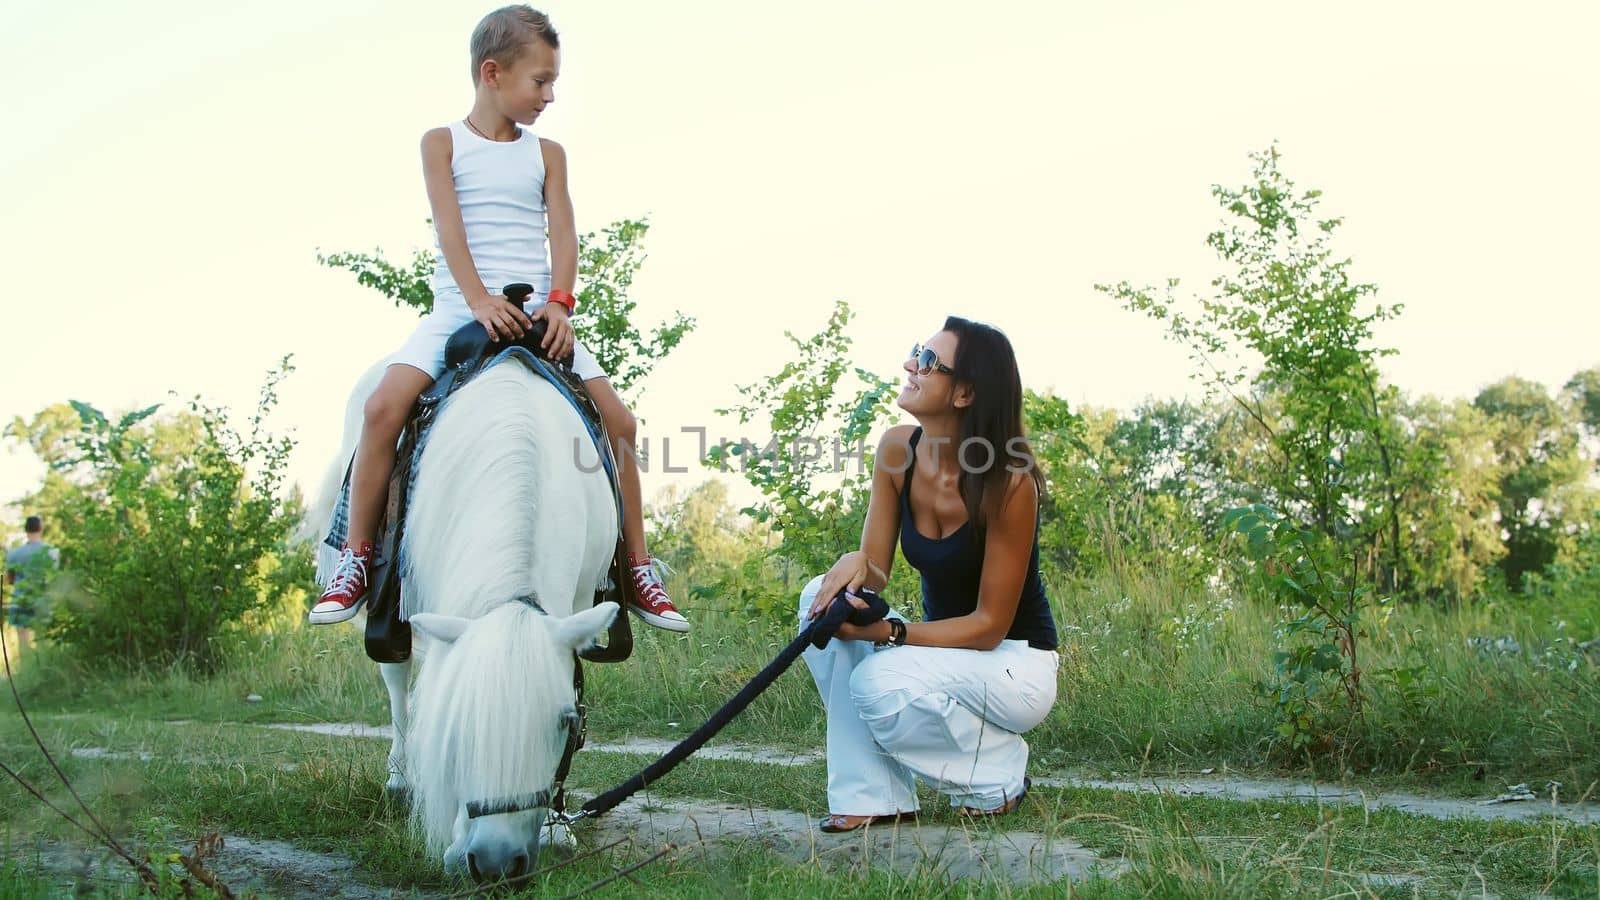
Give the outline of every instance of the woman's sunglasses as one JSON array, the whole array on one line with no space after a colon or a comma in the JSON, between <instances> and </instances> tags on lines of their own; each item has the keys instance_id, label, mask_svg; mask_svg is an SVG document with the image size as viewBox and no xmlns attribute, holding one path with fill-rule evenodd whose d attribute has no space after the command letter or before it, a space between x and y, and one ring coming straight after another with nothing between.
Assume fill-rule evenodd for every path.
<instances>
[{"instance_id":1,"label":"woman's sunglasses","mask_svg":"<svg viewBox=\"0 0 1600 900\"><path fill-rule=\"evenodd\" d=\"M932 348L926 347L919 343L914 345L909 358L915 362L917 375L925 377L936 371L949 375L954 375L953 369L940 361Z\"/></svg>"}]
</instances>

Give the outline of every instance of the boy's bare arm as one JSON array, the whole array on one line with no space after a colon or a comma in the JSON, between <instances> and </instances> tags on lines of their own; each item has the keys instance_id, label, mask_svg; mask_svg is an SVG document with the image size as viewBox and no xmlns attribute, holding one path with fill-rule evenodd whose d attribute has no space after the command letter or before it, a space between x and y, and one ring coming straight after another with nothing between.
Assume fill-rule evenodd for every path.
<instances>
[{"instance_id":1,"label":"boy's bare arm","mask_svg":"<svg viewBox=\"0 0 1600 900\"><path fill-rule=\"evenodd\" d=\"M578 246L573 205L569 193L567 160L563 147L554 141L541 139L541 149L545 165L545 196L548 236L552 270L551 288L572 292L576 282Z\"/></svg>"},{"instance_id":2,"label":"boy's bare arm","mask_svg":"<svg viewBox=\"0 0 1600 900\"><path fill-rule=\"evenodd\" d=\"M577 241L573 208L568 188L566 156L562 147L554 141L540 139L540 147L545 169L544 186L548 240L551 262L551 289L571 293L575 285L577 270ZM534 317L547 319L549 325L542 347L552 358L563 359L571 354L576 338L567 317L567 308L557 303L548 303Z\"/></svg>"},{"instance_id":3,"label":"boy's bare arm","mask_svg":"<svg viewBox=\"0 0 1600 900\"><path fill-rule=\"evenodd\" d=\"M451 167L452 144L449 128L430 129L422 138L421 148L425 185L442 252L448 269L477 321L484 325L493 340L522 336L531 323L514 304L502 301L484 289L467 243L464 223L456 195Z\"/></svg>"}]
</instances>

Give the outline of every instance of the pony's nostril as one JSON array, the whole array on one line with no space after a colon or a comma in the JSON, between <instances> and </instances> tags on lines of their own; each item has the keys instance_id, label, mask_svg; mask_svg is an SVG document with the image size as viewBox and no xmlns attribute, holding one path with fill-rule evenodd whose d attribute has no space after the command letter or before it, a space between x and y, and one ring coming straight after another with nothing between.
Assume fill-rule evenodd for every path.
<instances>
[{"instance_id":1,"label":"pony's nostril","mask_svg":"<svg viewBox=\"0 0 1600 900\"><path fill-rule=\"evenodd\" d=\"M470 876L475 882L481 882L483 878L476 861L476 857L474 853L469 852L466 857L467 865Z\"/></svg>"},{"instance_id":2,"label":"pony's nostril","mask_svg":"<svg viewBox=\"0 0 1600 900\"><path fill-rule=\"evenodd\" d=\"M525 853L520 853L512 861L510 866L507 871L507 877L510 879L516 879L521 877L530 871L529 862L529 856Z\"/></svg>"}]
</instances>

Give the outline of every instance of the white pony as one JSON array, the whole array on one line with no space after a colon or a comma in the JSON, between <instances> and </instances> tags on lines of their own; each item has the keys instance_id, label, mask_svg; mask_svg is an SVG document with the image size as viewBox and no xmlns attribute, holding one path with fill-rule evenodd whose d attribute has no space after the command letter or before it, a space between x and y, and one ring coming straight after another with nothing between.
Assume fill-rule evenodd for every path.
<instances>
[{"instance_id":1,"label":"white pony","mask_svg":"<svg viewBox=\"0 0 1600 900\"><path fill-rule=\"evenodd\" d=\"M468 804L531 797L551 788L574 713L573 652L593 644L619 611L614 603L590 608L595 591L605 580L618 536L615 500L581 419L555 387L514 358L480 374L446 401L428 437L413 487L405 533L402 614L412 625L417 676L408 701L405 691L412 662L379 665L389 694L395 737L389 756L388 791L410 794L412 824L448 871L466 870L480 882L526 874L536 866L547 808L471 817ZM348 402L342 460L324 485L323 497L334 496L360 430L365 402L382 374L382 363L360 379ZM518 598L534 598L542 611Z\"/></svg>"}]
</instances>

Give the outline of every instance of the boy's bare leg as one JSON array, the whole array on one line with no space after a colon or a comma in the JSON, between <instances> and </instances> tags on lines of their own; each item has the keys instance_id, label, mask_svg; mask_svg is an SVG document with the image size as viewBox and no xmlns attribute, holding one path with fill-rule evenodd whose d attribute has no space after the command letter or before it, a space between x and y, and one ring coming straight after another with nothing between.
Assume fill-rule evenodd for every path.
<instances>
[{"instance_id":1,"label":"boy's bare leg","mask_svg":"<svg viewBox=\"0 0 1600 900\"><path fill-rule=\"evenodd\" d=\"M356 451L351 480L348 544L374 541L378 520L387 498L388 487L396 462L396 449L399 437L419 395L433 384L433 378L426 373L409 365L398 364L390 366L364 407L363 431Z\"/></svg>"},{"instance_id":2,"label":"boy's bare leg","mask_svg":"<svg viewBox=\"0 0 1600 900\"><path fill-rule=\"evenodd\" d=\"M388 487L396 462L396 447L399 436L418 396L433 383L429 374L406 364L390 365L364 407L363 430L356 450L350 489L350 515L346 543L327 588L308 616L312 624L329 624L348 620L357 614L367 592L367 567L373 553L373 543L380 514L387 499Z\"/></svg>"},{"instance_id":3,"label":"boy's bare leg","mask_svg":"<svg viewBox=\"0 0 1600 900\"><path fill-rule=\"evenodd\" d=\"M585 386L598 407L612 443L624 505L623 542L625 551L632 559L642 559L649 556L642 521L642 491L636 458L637 420L605 377L585 380Z\"/></svg>"},{"instance_id":4,"label":"boy's bare leg","mask_svg":"<svg viewBox=\"0 0 1600 900\"><path fill-rule=\"evenodd\" d=\"M607 378L585 380L585 385L600 410L608 434L612 440L624 506L623 543L640 603L630 610L650 624L672 631L687 632L690 624L671 602L648 553L642 518L642 490L636 458L637 420L613 388Z\"/></svg>"}]
</instances>

